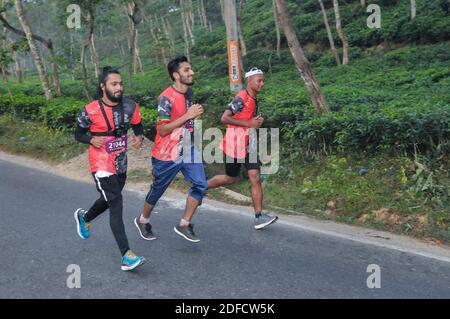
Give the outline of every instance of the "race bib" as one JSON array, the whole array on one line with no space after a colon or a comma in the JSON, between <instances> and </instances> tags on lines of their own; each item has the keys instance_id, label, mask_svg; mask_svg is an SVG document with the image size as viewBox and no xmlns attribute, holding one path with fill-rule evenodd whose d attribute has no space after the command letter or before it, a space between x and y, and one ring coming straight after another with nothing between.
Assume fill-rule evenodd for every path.
<instances>
[{"instance_id":1,"label":"race bib","mask_svg":"<svg viewBox=\"0 0 450 319\"><path fill-rule=\"evenodd\" d=\"M114 153L119 151L123 151L127 149L127 137L126 135L119 138L113 137L114 136L107 137L106 144L106 151L109 153Z\"/></svg>"}]
</instances>

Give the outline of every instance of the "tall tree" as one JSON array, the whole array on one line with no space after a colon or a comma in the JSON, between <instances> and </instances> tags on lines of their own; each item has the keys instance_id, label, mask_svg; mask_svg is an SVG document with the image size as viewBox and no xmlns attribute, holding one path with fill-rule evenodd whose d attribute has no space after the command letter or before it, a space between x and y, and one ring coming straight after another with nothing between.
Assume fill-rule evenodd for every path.
<instances>
[{"instance_id":1,"label":"tall tree","mask_svg":"<svg viewBox=\"0 0 450 319\"><path fill-rule=\"evenodd\" d=\"M4 25L3 30L3 32L1 38L2 42L0 50L0 65L2 76L4 83L8 83L8 67L11 62L12 62L11 51L8 44L8 30ZM3 19L5 16L5 12L0 13Z\"/></svg>"},{"instance_id":2,"label":"tall tree","mask_svg":"<svg viewBox=\"0 0 450 319\"><path fill-rule=\"evenodd\" d=\"M20 59L16 51L14 51L13 53L14 67L13 67L15 78L20 82L18 83L23 83L23 73Z\"/></svg>"},{"instance_id":3,"label":"tall tree","mask_svg":"<svg viewBox=\"0 0 450 319\"><path fill-rule=\"evenodd\" d=\"M93 4L93 0L88 0L87 5L87 13L88 31L88 35L81 47L80 60L81 67L83 79L83 89L85 94L88 99L92 101L94 99L90 93L88 76L85 63L85 57L86 51L92 42L92 38L94 29L94 23Z\"/></svg>"},{"instance_id":4,"label":"tall tree","mask_svg":"<svg viewBox=\"0 0 450 319\"><path fill-rule=\"evenodd\" d=\"M129 83L132 87L132 75L136 73L138 65L140 60L138 42L138 31L137 27L141 20L140 8L137 2L133 0L127 3L126 9L130 24L130 30L131 36L129 50L130 48L130 55L129 78ZM143 72L142 68L140 71ZM139 65L142 66L142 64Z\"/></svg>"},{"instance_id":5,"label":"tall tree","mask_svg":"<svg viewBox=\"0 0 450 319\"><path fill-rule=\"evenodd\" d=\"M143 21L149 25L149 28L151 36L153 40L160 52L161 56L161 62L165 64L167 63L167 59L166 54L165 47L161 40L161 30L158 25L158 20L156 14L155 17L149 16L149 17L142 13Z\"/></svg>"},{"instance_id":6,"label":"tall tree","mask_svg":"<svg viewBox=\"0 0 450 319\"><path fill-rule=\"evenodd\" d=\"M331 29L329 25L327 16L326 11L323 4L322 0L318 0L320 5L323 16L323 18L327 33L330 44L331 49L335 56L336 61L337 65L340 65L341 63L338 51L335 46L332 33L331 34Z\"/></svg>"},{"instance_id":7,"label":"tall tree","mask_svg":"<svg viewBox=\"0 0 450 319\"><path fill-rule=\"evenodd\" d=\"M49 53L50 57L50 61L52 73L52 78L55 89L56 96L60 96L62 95L57 62L56 59L56 55L54 49L53 43L51 39L46 39L36 34L31 34L32 39L41 43L46 47ZM14 27L7 20L5 15L1 15L0 20L4 26L6 28L12 32L22 37L26 38L25 32Z\"/></svg>"},{"instance_id":8,"label":"tall tree","mask_svg":"<svg viewBox=\"0 0 450 319\"><path fill-rule=\"evenodd\" d=\"M191 0L187 0L187 2L184 0L179 0L179 3L183 21L184 22L185 32L188 35L187 39L190 39L191 45L195 45L195 37L193 31L193 20L194 22L192 7L192 2Z\"/></svg>"},{"instance_id":9,"label":"tall tree","mask_svg":"<svg viewBox=\"0 0 450 319\"><path fill-rule=\"evenodd\" d=\"M290 17L284 0L276 0L277 16L280 24L283 29L296 66L303 80L307 92L313 105L318 113L325 113L330 112L330 109L320 87L319 83L316 79L310 64L303 51L294 29L290 21Z\"/></svg>"},{"instance_id":10,"label":"tall tree","mask_svg":"<svg viewBox=\"0 0 450 319\"><path fill-rule=\"evenodd\" d=\"M38 51L33 35L32 30L28 22L24 12L21 0L14 0L15 8L18 17L23 30L27 39L33 58L35 65L38 70L39 76L46 99L48 100L52 99L52 94L46 70L42 59Z\"/></svg>"},{"instance_id":11,"label":"tall tree","mask_svg":"<svg viewBox=\"0 0 450 319\"><path fill-rule=\"evenodd\" d=\"M170 52L172 56L175 55L175 50L176 52L175 46L174 35L173 37L172 27L168 18L163 18L165 17L161 16L161 20L164 32L165 32L166 38L169 44Z\"/></svg>"},{"instance_id":12,"label":"tall tree","mask_svg":"<svg viewBox=\"0 0 450 319\"><path fill-rule=\"evenodd\" d=\"M235 0L224 0L223 4L224 6L223 11L226 29L227 37L228 58L230 81L230 89L235 92L242 89L242 77L240 73L242 68L242 60L239 45L238 28L236 8L236 4Z\"/></svg>"},{"instance_id":13,"label":"tall tree","mask_svg":"<svg viewBox=\"0 0 450 319\"><path fill-rule=\"evenodd\" d=\"M225 17L224 8L225 4L224 1L226 0L220 0L220 4L221 14L223 20L225 23Z\"/></svg>"},{"instance_id":14,"label":"tall tree","mask_svg":"<svg viewBox=\"0 0 450 319\"><path fill-rule=\"evenodd\" d=\"M195 15L194 13L192 0L188 0L188 7L190 26L191 34L191 38L193 42L194 40L194 36L193 31L195 27Z\"/></svg>"},{"instance_id":15,"label":"tall tree","mask_svg":"<svg viewBox=\"0 0 450 319\"><path fill-rule=\"evenodd\" d=\"M339 36L341 40L343 47L343 57L342 64L347 65L349 62L349 44L344 32L342 28L341 21L339 6L338 0L333 0L333 4L334 8L336 23L336 29Z\"/></svg>"},{"instance_id":16,"label":"tall tree","mask_svg":"<svg viewBox=\"0 0 450 319\"><path fill-rule=\"evenodd\" d=\"M411 20L415 19L416 15L416 0L410 0L411 10Z\"/></svg>"},{"instance_id":17,"label":"tall tree","mask_svg":"<svg viewBox=\"0 0 450 319\"><path fill-rule=\"evenodd\" d=\"M199 0L198 2L199 18L200 16L201 26L205 29L207 29L208 25L208 19L207 21L206 11L205 7L204 0Z\"/></svg>"},{"instance_id":18,"label":"tall tree","mask_svg":"<svg viewBox=\"0 0 450 319\"><path fill-rule=\"evenodd\" d=\"M92 60L93 66L94 64L95 74L96 78L98 78L100 74L100 70L98 53L96 47L95 34L93 33L91 38L90 51L91 49Z\"/></svg>"},{"instance_id":19,"label":"tall tree","mask_svg":"<svg viewBox=\"0 0 450 319\"><path fill-rule=\"evenodd\" d=\"M276 53L278 57L280 57L281 45L281 36L279 24L277 17L276 5L275 0L272 0L272 4L274 17L276 32L277 41L276 44Z\"/></svg>"},{"instance_id":20,"label":"tall tree","mask_svg":"<svg viewBox=\"0 0 450 319\"><path fill-rule=\"evenodd\" d=\"M241 53L243 57L247 56L247 49L243 32L243 24L242 19L243 21L244 5L244 0L240 0L239 13L239 14L237 17L238 26L238 30L240 45Z\"/></svg>"},{"instance_id":21,"label":"tall tree","mask_svg":"<svg viewBox=\"0 0 450 319\"><path fill-rule=\"evenodd\" d=\"M136 38L134 43L135 45L135 52L134 69L134 73L137 73L137 69L139 66L139 71L140 73L144 73L143 66L141 58L140 48L138 44L139 44L139 31L140 30L136 29Z\"/></svg>"},{"instance_id":22,"label":"tall tree","mask_svg":"<svg viewBox=\"0 0 450 319\"><path fill-rule=\"evenodd\" d=\"M183 26L183 32L184 46L185 50L184 53L189 60L190 60L190 51L189 32L189 24L187 20L187 15L185 11L184 1L183 0L179 0L180 9L181 13L181 17Z\"/></svg>"}]
</instances>

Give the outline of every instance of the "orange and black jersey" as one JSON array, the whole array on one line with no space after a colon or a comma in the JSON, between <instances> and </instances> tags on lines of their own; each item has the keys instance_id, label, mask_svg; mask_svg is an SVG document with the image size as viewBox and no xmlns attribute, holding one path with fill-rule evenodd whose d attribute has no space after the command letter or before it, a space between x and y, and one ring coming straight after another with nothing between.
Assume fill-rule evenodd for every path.
<instances>
[{"instance_id":1,"label":"orange and black jersey","mask_svg":"<svg viewBox=\"0 0 450 319\"><path fill-rule=\"evenodd\" d=\"M86 105L77 118L77 122L75 134L76 140L83 143L89 144L93 136L106 136L110 139L121 138L123 135L125 140L127 133L131 126L135 135L143 135L143 128L141 122L142 117L139 111L138 105L130 99L123 98L121 104L113 107L104 104L97 100ZM114 152L108 152L106 145L100 148L96 148L91 145L89 149L89 160L91 171L95 172L100 170L115 174L126 173L127 167L126 146L121 148ZM114 135L119 131L121 136Z\"/></svg>"}]
</instances>

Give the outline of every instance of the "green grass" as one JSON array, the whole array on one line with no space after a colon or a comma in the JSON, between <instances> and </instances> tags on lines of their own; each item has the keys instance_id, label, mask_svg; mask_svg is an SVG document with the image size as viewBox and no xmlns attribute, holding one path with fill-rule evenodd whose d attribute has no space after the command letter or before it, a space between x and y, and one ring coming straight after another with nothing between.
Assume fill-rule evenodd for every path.
<instances>
[{"instance_id":1,"label":"green grass","mask_svg":"<svg viewBox=\"0 0 450 319\"><path fill-rule=\"evenodd\" d=\"M450 244L450 173L445 167L449 167L450 158L442 159L437 165L419 157L414 161L404 156L392 157L379 155L371 158L359 158L348 156L333 156L320 158L310 161L296 159L296 165L290 165L284 160L278 174L271 176L264 176L264 202L266 208L285 213L291 211L346 223L362 225L372 228L391 231L398 233L422 237L432 237ZM244 174L242 182L228 188L251 197L251 187ZM377 216L377 211L386 211L381 216ZM210 171L209 177L215 173Z\"/></svg>"},{"instance_id":2,"label":"green grass","mask_svg":"<svg viewBox=\"0 0 450 319\"><path fill-rule=\"evenodd\" d=\"M6 115L0 116L0 148L16 154L29 156L55 163L60 163L68 160L80 154L85 151L87 147L75 141L73 135L72 131L57 129L51 129L46 127L44 123L21 120L19 120L12 116Z\"/></svg>"}]
</instances>

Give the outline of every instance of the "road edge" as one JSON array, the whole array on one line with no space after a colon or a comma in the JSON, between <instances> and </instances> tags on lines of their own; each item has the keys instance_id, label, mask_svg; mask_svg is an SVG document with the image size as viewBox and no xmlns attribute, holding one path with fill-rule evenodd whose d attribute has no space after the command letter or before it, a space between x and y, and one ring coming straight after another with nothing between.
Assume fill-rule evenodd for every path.
<instances>
[{"instance_id":1,"label":"road edge","mask_svg":"<svg viewBox=\"0 0 450 319\"><path fill-rule=\"evenodd\" d=\"M392 233L385 231L380 231L353 225L344 224L333 221L320 220L299 213L299 216L283 215L277 223L297 228L302 230L361 243L398 251L438 260L450 263L450 246L442 244L430 243L420 239ZM90 175L86 175L74 176L59 168L44 161L24 156L10 154L0 150L0 160L2 160L62 177L83 182L91 182ZM213 199L205 198L199 212L206 209L213 210L225 210L231 213L244 215L248 217L253 217L253 210L251 207L235 205L219 201ZM126 190L138 193L143 197L148 191L148 183L127 183ZM179 201L182 197L184 202L185 195L179 191L170 188L164 195L164 198L169 201Z\"/></svg>"}]
</instances>

